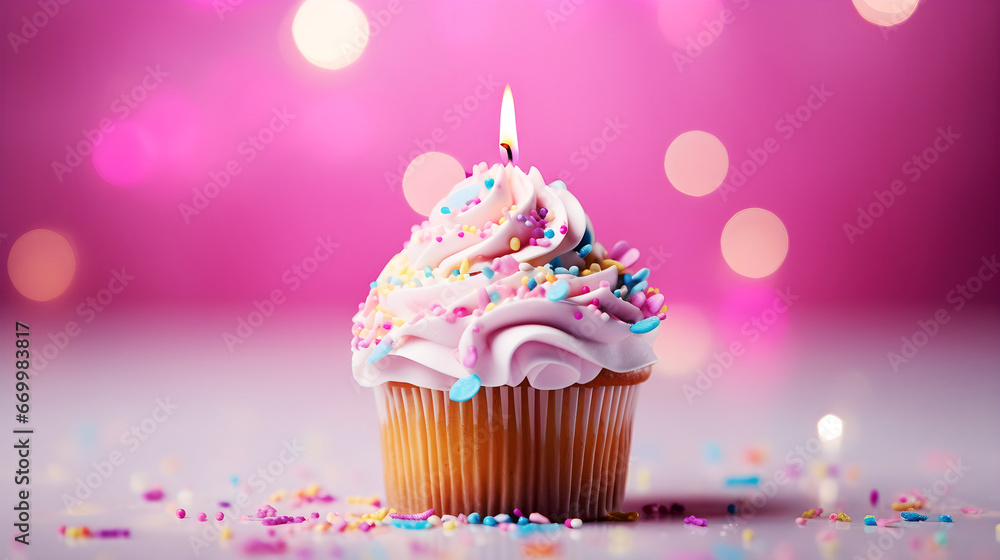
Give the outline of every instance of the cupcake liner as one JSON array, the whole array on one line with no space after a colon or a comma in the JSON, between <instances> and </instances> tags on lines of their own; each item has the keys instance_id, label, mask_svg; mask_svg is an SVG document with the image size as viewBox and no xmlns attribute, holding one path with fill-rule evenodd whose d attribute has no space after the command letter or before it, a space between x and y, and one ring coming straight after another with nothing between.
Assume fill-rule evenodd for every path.
<instances>
[{"instance_id":1,"label":"cupcake liner","mask_svg":"<svg viewBox=\"0 0 1000 560\"><path fill-rule=\"evenodd\" d=\"M627 474L633 417L639 384L591 386L577 385L557 390L537 390L524 383L520 386L482 387L473 399L462 403L450 401L447 392L394 382L376 386L375 394L381 431L384 470L388 504L403 512L417 512L433 508L438 515L479 512L485 515L511 511L538 512L557 522L573 516L592 521L621 508Z\"/></svg>"}]
</instances>

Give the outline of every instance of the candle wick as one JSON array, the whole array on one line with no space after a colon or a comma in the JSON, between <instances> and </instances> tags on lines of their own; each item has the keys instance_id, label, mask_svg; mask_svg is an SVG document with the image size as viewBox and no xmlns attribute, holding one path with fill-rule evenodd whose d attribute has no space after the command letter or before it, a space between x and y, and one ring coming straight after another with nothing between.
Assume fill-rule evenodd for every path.
<instances>
[{"instance_id":1,"label":"candle wick","mask_svg":"<svg viewBox=\"0 0 1000 560\"><path fill-rule=\"evenodd\" d=\"M500 146L506 150L509 163L510 162L514 161L513 160L512 150L509 144L505 143L501 143Z\"/></svg>"}]
</instances>

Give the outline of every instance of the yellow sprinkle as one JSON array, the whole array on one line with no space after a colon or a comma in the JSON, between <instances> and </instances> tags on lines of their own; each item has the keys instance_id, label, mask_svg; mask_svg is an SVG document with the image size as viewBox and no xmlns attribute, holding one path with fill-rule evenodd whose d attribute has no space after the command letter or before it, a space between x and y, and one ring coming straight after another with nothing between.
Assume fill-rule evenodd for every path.
<instances>
[{"instance_id":1,"label":"yellow sprinkle","mask_svg":"<svg viewBox=\"0 0 1000 560\"><path fill-rule=\"evenodd\" d=\"M326 518L327 522L331 523L331 524L336 520L337 516L332 512L328 514Z\"/></svg>"},{"instance_id":2,"label":"yellow sprinkle","mask_svg":"<svg viewBox=\"0 0 1000 560\"><path fill-rule=\"evenodd\" d=\"M223 527L220 531L220 538L224 540L228 540L232 538L232 532L230 528L228 527Z\"/></svg>"},{"instance_id":3,"label":"yellow sprinkle","mask_svg":"<svg viewBox=\"0 0 1000 560\"><path fill-rule=\"evenodd\" d=\"M850 516L845 513L841 513L843 512L837 514L836 520L838 521L845 522L851 522L852 520Z\"/></svg>"},{"instance_id":4,"label":"yellow sprinkle","mask_svg":"<svg viewBox=\"0 0 1000 560\"><path fill-rule=\"evenodd\" d=\"M452 519L443 523L443 529L447 530L451 530L455 529L455 523Z\"/></svg>"},{"instance_id":5,"label":"yellow sprinkle","mask_svg":"<svg viewBox=\"0 0 1000 560\"><path fill-rule=\"evenodd\" d=\"M550 282L551 283L555 283L557 280L555 276L550 274L546 276L546 281Z\"/></svg>"},{"instance_id":6,"label":"yellow sprinkle","mask_svg":"<svg viewBox=\"0 0 1000 560\"><path fill-rule=\"evenodd\" d=\"M506 220L506 217L501 217L499 220L498 225L502 225Z\"/></svg>"},{"instance_id":7,"label":"yellow sprinkle","mask_svg":"<svg viewBox=\"0 0 1000 560\"><path fill-rule=\"evenodd\" d=\"M611 259L605 259L600 262L601 267L605 269L614 266L617 268L619 275L625 271L625 266L621 263L615 260Z\"/></svg>"},{"instance_id":8,"label":"yellow sprinkle","mask_svg":"<svg viewBox=\"0 0 1000 560\"><path fill-rule=\"evenodd\" d=\"M313 530L316 532L324 532L329 530L332 525L331 523L324 522L318 524L314 526Z\"/></svg>"},{"instance_id":9,"label":"yellow sprinkle","mask_svg":"<svg viewBox=\"0 0 1000 560\"><path fill-rule=\"evenodd\" d=\"M520 242L518 238L515 237L510 239L510 248L514 251L516 251L520 249Z\"/></svg>"},{"instance_id":10,"label":"yellow sprinkle","mask_svg":"<svg viewBox=\"0 0 1000 560\"><path fill-rule=\"evenodd\" d=\"M475 226L470 226L469 229L469 233L475 234L478 233L477 227Z\"/></svg>"},{"instance_id":11,"label":"yellow sprinkle","mask_svg":"<svg viewBox=\"0 0 1000 560\"><path fill-rule=\"evenodd\" d=\"M748 542L752 541L754 537L754 532L750 529L744 529L742 532L742 538L744 542Z\"/></svg>"},{"instance_id":12,"label":"yellow sprinkle","mask_svg":"<svg viewBox=\"0 0 1000 560\"><path fill-rule=\"evenodd\" d=\"M594 273L600 272L602 270L600 265L597 263L592 263L589 268L590 271Z\"/></svg>"},{"instance_id":13,"label":"yellow sprinkle","mask_svg":"<svg viewBox=\"0 0 1000 560\"><path fill-rule=\"evenodd\" d=\"M496 307L496 304L492 302L490 302L484 309L484 313L490 311Z\"/></svg>"},{"instance_id":14,"label":"yellow sprinkle","mask_svg":"<svg viewBox=\"0 0 1000 560\"><path fill-rule=\"evenodd\" d=\"M286 495L287 494L285 490L278 490L271 495L270 500L271 501L281 501Z\"/></svg>"},{"instance_id":15,"label":"yellow sprinkle","mask_svg":"<svg viewBox=\"0 0 1000 560\"><path fill-rule=\"evenodd\" d=\"M468 258L463 258L463 259L460 265L459 270L460 274L468 274L470 268L470 264Z\"/></svg>"},{"instance_id":16,"label":"yellow sprinkle","mask_svg":"<svg viewBox=\"0 0 1000 560\"><path fill-rule=\"evenodd\" d=\"M593 273L592 272L592 271L588 269L586 269L581 272L581 276L587 276Z\"/></svg>"},{"instance_id":17,"label":"yellow sprinkle","mask_svg":"<svg viewBox=\"0 0 1000 560\"><path fill-rule=\"evenodd\" d=\"M523 276L521 280L522 285L527 285L529 279L527 276Z\"/></svg>"},{"instance_id":18,"label":"yellow sprinkle","mask_svg":"<svg viewBox=\"0 0 1000 560\"><path fill-rule=\"evenodd\" d=\"M512 205L510 208L511 211L515 211L519 208L518 207L515 203L515 205Z\"/></svg>"}]
</instances>

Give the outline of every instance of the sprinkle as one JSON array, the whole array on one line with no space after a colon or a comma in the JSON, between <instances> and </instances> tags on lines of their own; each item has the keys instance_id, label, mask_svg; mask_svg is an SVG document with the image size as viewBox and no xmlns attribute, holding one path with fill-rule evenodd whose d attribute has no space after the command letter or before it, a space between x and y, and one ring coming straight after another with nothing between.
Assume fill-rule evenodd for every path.
<instances>
[{"instance_id":1,"label":"sprinkle","mask_svg":"<svg viewBox=\"0 0 1000 560\"><path fill-rule=\"evenodd\" d=\"M568 230L567 226L565 225L561 225L560 228L560 233L562 234L566 234Z\"/></svg>"},{"instance_id":2,"label":"sprinkle","mask_svg":"<svg viewBox=\"0 0 1000 560\"><path fill-rule=\"evenodd\" d=\"M916 512L902 511L904 512L900 512L900 516L907 521L915 521L917 522L922 521L926 521L928 518L928 516L920 514Z\"/></svg>"},{"instance_id":3,"label":"sprinkle","mask_svg":"<svg viewBox=\"0 0 1000 560\"><path fill-rule=\"evenodd\" d=\"M434 513L434 509L432 508L421 513L415 514L402 514L394 512L388 513L388 517L393 519L406 520L418 520L416 521L428 520Z\"/></svg>"},{"instance_id":4,"label":"sprinkle","mask_svg":"<svg viewBox=\"0 0 1000 560\"><path fill-rule=\"evenodd\" d=\"M869 499L871 505L874 506L878 503L879 493L877 489L873 489L870 494Z\"/></svg>"},{"instance_id":5,"label":"sprinkle","mask_svg":"<svg viewBox=\"0 0 1000 560\"><path fill-rule=\"evenodd\" d=\"M463 273L458 269L453 269L450 275L453 276L458 276Z\"/></svg>"},{"instance_id":6,"label":"sprinkle","mask_svg":"<svg viewBox=\"0 0 1000 560\"><path fill-rule=\"evenodd\" d=\"M698 518L692 515L684 519L684 523L686 524L705 527L707 524L707 519L703 518Z\"/></svg>"},{"instance_id":7,"label":"sprinkle","mask_svg":"<svg viewBox=\"0 0 1000 560\"><path fill-rule=\"evenodd\" d=\"M390 337L384 337L373 349L366 360L366 364L374 364L389 354L395 342Z\"/></svg>"},{"instance_id":8,"label":"sprinkle","mask_svg":"<svg viewBox=\"0 0 1000 560\"><path fill-rule=\"evenodd\" d=\"M489 300L495 304L499 304L501 299L501 297L499 293L498 292L494 292L489 295Z\"/></svg>"},{"instance_id":9,"label":"sprinkle","mask_svg":"<svg viewBox=\"0 0 1000 560\"><path fill-rule=\"evenodd\" d=\"M804 512L800 517L807 519L811 519L817 516L822 513L822 508L818 511L814 509L809 509Z\"/></svg>"},{"instance_id":10,"label":"sprinkle","mask_svg":"<svg viewBox=\"0 0 1000 560\"><path fill-rule=\"evenodd\" d=\"M474 373L460 379L453 384L449 392L449 397L452 401L459 402L464 402L469 400L477 394L481 386L481 380L479 376Z\"/></svg>"},{"instance_id":11,"label":"sprinkle","mask_svg":"<svg viewBox=\"0 0 1000 560\"><path fill-rule=\"evenodd\" d=\"M492 516L485 516L487 517L483 518L482 524L486 526L496 526L498 523L494 517Z\"/></svg>"},{"instance_id":12,"label":"sprinkle","mask_svg":"<svg viewBox=\"0 0 1000 560\"><path fill-rule=\"evenodd\" d=\"M220 538L224 540L228 540L232 538L232 532L230 528L228 527L223 527L220 531Z\"/></svg>"},{"instance_id":13,"label":"sprinkle","mask_svg":"<svg viewBox=\"0 0 1000 560\"><path fill-rule=\"evenodd\" d=\"M536 512L532 512L528 518L530 522L540 524L549 524L550 520L542 514Z\"/></svg>"},{"instance_id":14,"label":"sprinkle","mask_svg":"<svg viewBox=\"0 0 1000 560\"><path fill-rule=\"evenodd\" d=\"M660 324L660 319L654 315L641 320L630 326L630 332L638 334L647 333L655 329ZM743 484L749 484L756 485L760 480L755 477L749 477L753 479L753 482L745 481L742 482L734 478L727 479L726 484L728 486Z\"/></svg>"},{"instance_id":15,"label":"sprinkle","mask_svg":"<svg viewBox=\"0 0 1000 560\"><path fill-rule=\"evenodd\" d=\"M487 279L492 279L495 273L494 272L489 266L487 266L482 269L482 273L486 276Z\"/></svg>"},{"instance_id":16,"label":"sprinkle","mask_svg":"<svg viewBox=\"0 0 1000 560\"><path fill-rule=\"evenodd\" d=\"M737 512L737 508L735 504L729 504L727 507L727 513L731 515L735 515Z\"/></svg>"},{"instance_id":17,"label":"sprinkle","mask_svg":"<svg viewBox=\"0 0 1000 560\"><path fill-rule=\"evenodd\" d=\"M455 521L451 520L450 520L443 523L443 529L446 530L454 530L456 525L455 526Z\"/></svg>"},{"instance_id":18,"label":"sprinkle","mask_svg":"<svg viewBox=\"0 0 1000 560\"><path fill-rule=\"evenodd\" d=\"M795 523L800 526L804 526L808 523L806 519L802 517L799 517L795 519Z\"/></svg>"},{"instance_id":19,"label":"sprinkle","mask_svg":"<svg viewBox=\"0 0 1000 560\"><path fill-rule=\"evenodd\" d=\"M218 521L222 521L224 518L225 517L223 511L222 513L221 511L216 513L215 518Z\"/></svg>"},{"instance_id":20,"label":"sprinkle","mask_svg":"<svg viewBox=\"0 0 1000 560\"><path fill-rule=\"evenodd\" d=\"M545 228L544 235L545 237L550 239L554 237L555 236L555 232L551 228L547 228L546 230Z\"/></svg>"},{"instance_id":21,"label":"sprinkle","mask_svg":"<svg viewBox=\"0 0 1000 560\"><path fill-rule=\"evenodd\" d=\"M942 522L951 523L953 522L953 518L951 516L947 515L939 515L938 520L938 521Z\"/></svg>"},{"instance_id":22,"label":"sprinkle","mask_svg":"<svg viewBox=\"0 0 1000 560\"><path fill-rule=\"evenodd\" d=\"M463 258L459 268L460 274L467 274L469 273L470 265L468 258Z\"/></svg>"},{"instance_id":23,"label":"sprinkle","mask_svg":"<svg viewBox=\"0 0 1000 560\"><path fill-rule=\"evenodd\" d=\"M370 288L377 288L378 284L378 282L376 281L374 281L370 283Z\"/></svg>"},{"instance_id":24,"label":"sprinkle","mask_svg":"<svg viewBox=\"0 0 1000 560\"><path fill-rule=\"evenodd\" d=\"M564 299L568 296L570 288L569 283L564 280L559 280L552 285L547 291L546 296L550 301L559 301Z\"/></svg>"},{"instance_id":25,"label":"sprinkle","mask_svg":"<svg viewBox=\"0 0 1000 560\"><path fill-rule=\"evenodd\" d=\"M743 541L748 543L752 541L754 537L754 534L752 530L747 528L742 531L742 539Z\"/></svg>"},{"instance_id":26,"label":"sprinkle","mask_svg":"<svg viewBox=\"0 0 1000 560\"><path fill-rule=\"evenodd\" d=\"M514 508L513 512L515 516L522 517L523 517L523 512L518 508Z\"/></svg>"},{"instance_id":27,"label":"sprinkle","mask_svg":"<svg viewBox=\"0 0 1000 560\"><path fill-rule=\"evenodd\" d=\"M184 519L186 516L186 512L183 508L178 508L176 511L176 515L178 519Z\"/></svg>"},{"instance_id":28,"label":"sprinkle","mask_svg":"<svg viewBox=\"0 0 1000 560\"><path fill-rule=\"evenodd\" d=\"M894 511L898 511L917 510L922 509L924 503L920 501L914 501L912 502L895 502L890 506Z\"/></svg>"},{"instance_id":29,"label":"sprinkle","mask_svg":"<svg viewBox=\"0 0 1000 560\"><path fill-rule=\"evenodd\" d=\"M510 248L514 251L518 251L520 248L520 241L518 238L514 237L512 239L511 237L509 244Z\"/></svg>"},{"instance_id":30,"label":"sprinkle","mask_svg":"<svg viewBox=\"0 0 1000 560\"><path fill-rule=\"evenodd\" d=\"M640 281L633 286L629 288L629 293L640 293L645 291L648 286L647 281Z\"/></svg>"},{"instance_id":31,"label":"sprinkle","mask_svg":"<svg viewBox=\"0 0 1000 560\"><path fill-rule=\"evenodd\" d=\"M642 268L632 276L633 281L638 281L645 280L648 276L650 272L650 268Z\"/></svg>"},{"instance_id":32,"label":"sprinkle","mask_svg":"<svg viewBox=\"0 0 1000 560\"><path fill-rule=\"evenodd\" d=\"M441 208L441 213L446 215L451 213L450 207L444 206Z\"/></svg>"},{"instance_id":33,"label":"sprinkle","mask_svg":"<svg viewBox=\"0 0 1000 560\"><path fill-rule=\"evenodd\" d=\"M529 524L529 519L530 518L521 516L517 521L517 525L521 526L525 526Z\"/></svg>"},{"instance_id":34,"label":"sprinkle","mask_svg":"<svg viewBox=\"0 0 1000 560\"><path fill-rule=\"evenodd\" d=\"M573 518L569 520L570 524L569 526L574 529L578 529L582 527L583 523L582 519L578 518Z\"/></svg>"},{"instance_id":35,"label":"sprinkle","mask_svg":"<svg viewBox=\"0 0 1000 560\"><path fill-rule=\"evenodd\" d=\"M851 522L852 518L848 515L846 513L840 512L842 513L837 513L834 517L835 522L836 521L845 522Z\"/></svg>"},{"instance_id":36,"label":"sprinkle","mask_svg":"<svg viewBox=\"0 0 1000 560\"><path fill-rule=\"evenodd\" d=\"M971 515L977 515L982 512L979 508L973 507L962 507L960 511L964 514Z\"/></svg>"},{"instance_id":37,"label":"sprinkle","mask_svg":"<svg viewBox=\"0 0 1000 560\"><path fill-rule=\"evenodd\" d=\"M155 488L150 490L143 494L143 498L147 501L157 501L161 500L164 496L163 489Z\"/></svg>"},{"instance_id":38,"label":"sprinkle","mask_svg":"<svg viewBox=\"0 0 1000 560\"><path fill-rule=\"evenodd\" d=\"M204 522L207 521L207 514L203 512L200 512L197 517L200 522Z\"/></svg>"},{"instance_id":39,"label":"sprinkle","mask_svg":"<svg viewBox=\"0 0 1000 560\"><path fill-rule=\"evenodd\" d=\"M488 190L493 188L492 187L494 186L495 182L493 178L489 178L484 181L485 186Z\"/></svg>"},{"instance_id":40,"label":"sprinkle","mask_svg":"<svg viewBox=\"0 0 1000 560\"><path fill-rule=\"evenodd\" d=\"M583 313L578 311L574 313L574 318L577 320L581 320L583 315L581 314Z\"/></svg>"},{"instance_id":41,"label":"sprinkle","mask_svg":"<svg viewBox=\"0 0 1000 560\"><path fill-rule=\"evenodd\" d=\"M587 244L582 247L578 250L578 255L582 258L586 256L591 252L593 248L591 244Z\"/></svg>"},{"instance_id":42,"label":"sprinkle","mask_svg":"<svg viewBox=\"0 0 1000 560\"><path fill-rule=\"evenodd\" d=\"M438 242L443 242L443 237L439 236L434 239Z\"/></svg>"},{"instance_id":43,"label":"sprinkle","mask_svg":"<svg viewBox=\"0 0 1000 560\"><path fill-rule=\"evenodd\" d=\"M863 521L866 526L876 526L877 522L874 516L870 515L865 517Z\"/></svg>"},{"instance_id":44,"label":"sprinkle","mask_svg":"<svg viewBox=\"0 0 1000 560\"><path fill-rule=\"evenodd\" d=\"M534 289L538 285L536 280L534 278L530 278L528 281L527 285L526 285L529 291Z\"/></svg>"}]
</instances>

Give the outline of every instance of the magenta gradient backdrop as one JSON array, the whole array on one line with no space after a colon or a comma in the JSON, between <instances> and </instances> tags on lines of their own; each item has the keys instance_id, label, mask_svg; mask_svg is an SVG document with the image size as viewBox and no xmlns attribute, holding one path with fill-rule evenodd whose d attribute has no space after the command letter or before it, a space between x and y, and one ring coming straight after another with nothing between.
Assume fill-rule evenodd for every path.
<instances>
[{"instance_id":1,"label":"magenta gradient backdrop","mask_svg":"<svg viewBox=\"0 0 1000 560\"><path fill-rule=\"evenodd\" d=\"M511 83L516 99L522 167L537 166L549 182L567 171L603 242L628 239L643 251L660 246L672 256L653 278L669 299L717 309L748 286L791 286L814 306L889 306L941 302L954 285L975 273L979 259L997 252L1000 205L996 166L1000 4L983 0L922 2L912 19L887 32L863 20L849 1L721 1L735 16L719 36L679 70L675 58L685 52L663 38L654 2L586 2L555 22L560 2L408 2L384 24L384 2L357 0L372 24L372 38L358 62L336 72L313 67L297 52L289 28L297 3L247 0L220 18L210 1L78 1L68 3L16 53L3 47L2 224L4 256L15 239L32 228L51 228L69 237L79 257L76 278L66 294L47 304L28 302L6 280L0 284L3 300L38 313L70 307L105 284L112 269L123 266L137 278L122 306L230 305L243 308L280 286L282 272L311 252L319 235L341 244L334 262L323 265L288 305L353 306L418 219L386 172L398 173L436 128L447 136L433 148L451 154L467 169L479 161L495 162L502 84ZM726 144L732 171L769 137L778 138L781 149L726 201L717 193L697 199L672 189L663 170L663 155L672 138L688 130L707 130ZM754 205L773 211L789 229L790 251L779 272L761 281L739 277L725 265L718 246L721 228L735 212ZM145 179L131 187L113 186L98 174L90 157L59 181L51 165L107 117L118 127L105 142L130 145L122 131L137 123L150 132L144 140L153 152ZM177 208L238 153L240 141L267 123L274 109L286 108L295 119L188 225ZM950 127L962 137L852 244L842 228L902 174L903 162L932 145L938 127ZM775 122L807 101L811 88L824 86L834 94L789 140L776 133ZM608 117L628 126L585 170L572 153L600 134ZM114 99L140 84L149 66L168 74L125 119ZM21 1L0 3L3 31L16 31L38 4ZM485 82L496 86L467 118L456 119L452 111ZM1000 291L990 287L974 303L995 307Z\"/></svg>"}]
</instances>

